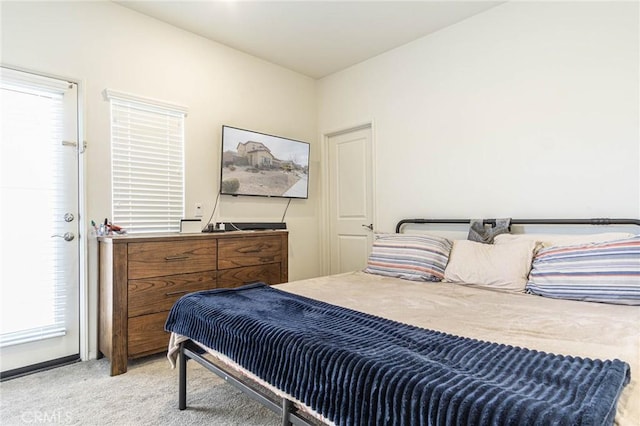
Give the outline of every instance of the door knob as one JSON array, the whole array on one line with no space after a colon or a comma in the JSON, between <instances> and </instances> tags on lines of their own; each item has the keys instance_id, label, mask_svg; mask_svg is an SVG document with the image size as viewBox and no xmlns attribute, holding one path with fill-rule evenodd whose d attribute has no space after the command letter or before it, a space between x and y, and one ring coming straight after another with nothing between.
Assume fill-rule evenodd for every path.
<instances>
[{"instance_id":1,"label":"door knob","mask_svg":"<svg viewBox=\"0 0 640 426\"><path fill-rule=\"evenodd\" d=\"M75 237L75 235L74 234L70 232L67 232L61 235L59 234L55 234L50 237L58 237L62 238L66 241L72 241Z\"/></svg>"},{"instance_id":2,"label":"door knob","mask_svg":"<svg viewBox=\"0 0 640 426\"><path fill-rule=\"evenodd\" d=\"M373 231L373 224L365 225L363 223L362 227L368 228L369 230Z\"/></svg>"}]
</instances>

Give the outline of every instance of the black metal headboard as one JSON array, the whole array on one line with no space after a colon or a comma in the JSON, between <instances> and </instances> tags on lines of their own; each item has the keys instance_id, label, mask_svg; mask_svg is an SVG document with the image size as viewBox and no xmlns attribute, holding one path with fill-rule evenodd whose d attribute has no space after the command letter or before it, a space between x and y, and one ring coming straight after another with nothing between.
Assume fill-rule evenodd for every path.
<instances>
[{"instance_id":1,"label":"black metal headboard","mask_svg":"<svg viewBox=\"0 0 640 426\"><path fill-rule=\"evenodd\" d=\"M633 225L640 226L640 219L622 219L600 218L594 218L590 219L511 219L511 225ZM400 233L402 226L406 224L469 224L472 219L401 219L396 226L396 233ZM484 219L482 223L495 226L497 219Z\"/></svg>"}]
</instances>

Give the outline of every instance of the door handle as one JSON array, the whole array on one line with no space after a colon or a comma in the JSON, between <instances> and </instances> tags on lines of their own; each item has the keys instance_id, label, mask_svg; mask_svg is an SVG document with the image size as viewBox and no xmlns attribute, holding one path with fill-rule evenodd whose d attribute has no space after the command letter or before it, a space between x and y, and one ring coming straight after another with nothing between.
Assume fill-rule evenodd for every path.
<instances>
[{"instance_id":1,"label":"door handle","mask_svg":"<svg viewBox=\"0 0 640 426\"><path fill-rule=\"evenodd\" d=\"M368 228L371 231L373 231L373 224L365 225L363 223L362 227Z\"/></svg>"},{"instance_id":2,"label":"door handle","mask_svg":"<svg viewBox=\"0 0 640 426\"><path fill-rule=\"evenodd\" d=\"M73 240L75 237L75 235L74 234L70 232L67 232L63 234L62 235L58 234L51 235L51 237L57 237L62 238L66 241L68 242Z\"/></svg>"}]
</instances>

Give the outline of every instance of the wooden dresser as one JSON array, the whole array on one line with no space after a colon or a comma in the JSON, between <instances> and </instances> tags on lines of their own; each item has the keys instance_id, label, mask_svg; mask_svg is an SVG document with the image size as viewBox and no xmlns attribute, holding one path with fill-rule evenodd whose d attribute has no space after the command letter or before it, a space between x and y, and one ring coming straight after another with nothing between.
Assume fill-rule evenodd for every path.
<instances>
[{"instance_id":1,"label":"wooden dresser","mask_svg":"<svg viewBox=\"0 0 640 426\"><path fill-rule=\"evenodd\" d=\"M241 231L237 232L194 234L159 234L136 236L99 237L99 351L110 360L111 376L127 372L127 360L168 350L169 333L163 330L169 310L177 299L186 293L213 288L229 288L260 281L272 284L288 282L288 231Z\"/></svg>"}]
</instances>

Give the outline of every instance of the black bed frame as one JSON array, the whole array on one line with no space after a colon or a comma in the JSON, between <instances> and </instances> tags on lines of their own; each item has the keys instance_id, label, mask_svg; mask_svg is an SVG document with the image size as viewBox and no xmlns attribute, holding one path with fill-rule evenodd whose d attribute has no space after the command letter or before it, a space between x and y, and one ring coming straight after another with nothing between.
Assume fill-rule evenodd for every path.
<instances>
[{"instance_id":1,"label":"black bed frame","mask_svg":"<svg viewBox=\"0 0 640 426\"><path fill-rule=\"evenodd\" d=\"M590 219L510 219L510 225L633 225L640 226L640 219L621 219L599 218L594 218ZM396 233L400 233L401 228L406 224L469 224L472 219L401 219L396 226ZM482 224L496 226L496 219L484 219Z\"/></svg>"},{"instance_id":2,"label":"black bed frame","mask_svg":"<svg viewBox=\"0 0 640 426\"><path fill-rule=\"evenodd\" d=\"M180 342L178 356L179 384L179 410L187 409L186 399L187 375L187 361L191 359L217 375L240 390L247 395L281 416L282 425L304 425L309 426L322 423L320 421L298 410L290 399L278 397L273 392L250 381L246 382L229 371L226 367L207 358L201 354L202 350L191 341ZM510 225L631 225L640 226L640 219L622 219L594 218L592 219L510 219ZM401 219L396 226L396 233L400 233L403 226L409 224L469 224L472 219ZM496 226L496 219L482 219L485 225Z\"/></svg>"},{"instance_id":3,"label":"black bed frame","mask_svg":"<svg viewBox=\"0 0 640 426\"><path fill-rule=\"evenodd\" d=\"M286 398L280 398L272 392L264 388L261 388L251 383L246 383L240 378L228 371L220 364L215 363L201 354L202 350L190 340L179 343L178 363L179 377L179 410L183 410L187 409L186 398L187 374L187 361L191 359L234 386L248 396L281 416L282 421L282 425L292 425L310 426L320 422L315 422L308 418L298 411L293 402Z\"/></svg>"}]
</instances>

